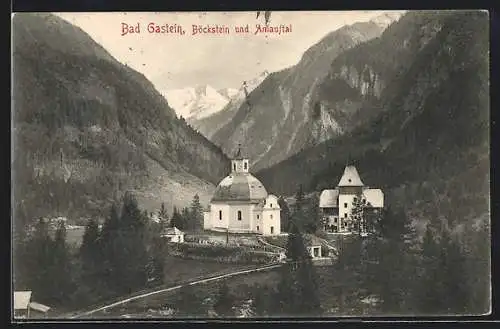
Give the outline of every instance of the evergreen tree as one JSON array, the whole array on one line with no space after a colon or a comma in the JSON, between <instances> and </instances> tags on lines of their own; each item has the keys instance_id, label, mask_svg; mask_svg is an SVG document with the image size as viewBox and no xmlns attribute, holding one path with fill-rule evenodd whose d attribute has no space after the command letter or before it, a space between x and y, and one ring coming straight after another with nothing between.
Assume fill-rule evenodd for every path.
<instances>
[{"instance_id":1,"label":"evergreen tree","mask_svg":"<svg viewBox=\"0 0 500 329\"><path fill-rule=\"evenodd\" d=\"M225 282L220 286L217 298L214 304L214 309L219 316L228 317L234 316L234 312L232 308L234 304L234 298L231 294L229 288Z\"/></svg>"},{"instance_id":2,"label":"evergreen tree","mask_svg":"<svg viewBox=\"0 0 500 329\"><path fill-rule=\"evenodd\" d=\"M415 271L416 259L413 247L416 243L416 234L407 216L401 211L394 211L388 208L380 219L380 228L379 235L374 235L368 242L374 241L367 248L368 260L368 265L372 266L376 269L376 273L369 273L369 278L375 277L382 302L382 311L393 314L402 314L411 310L415 293L413 289L416 278Z\"/></svg>"},{"instance_id":3,"label":"evergreen tree","mask_svg":"<svg viewBox=\"0 0 500 329\"><path fill-rule=\"evenodd\" d=\"M288 232L289 230L290 210L286 201L281 197L278 199L278 203L281 209L280 212L281 232Z\"/></svg>"},{"instance_id":4,"label":"evergreen tree","mask_svg":"<svg viewBox=\"0 0 500 329\"><path fill-rule=\"evenodd\" d=\"M319 201L319 196L315 194L309 199L307 211L305 211L304 226L304 231L308 233L315 233L317 230L320 224Z\"/></svg>"},{"instance_id":5,"label":"evergreen tree","mask_svg":"<svg viewBox=\"0 0 500 329\"><path fill-rule=\"evenodd\" d=\"M176 227L180 229L182 226L182 220L181 215L178 211L177 207L174 206L171 220L170 221L170 227Z\"/></svg>"},{"instance_id":6,"label":"evergreen tree","mask_svg":"<svg viewBox=\"0 0 500 329\"><path fill-rule=\"evenodd\" d=\"M304 206L304 194L303 190L302 185L299 185L299 187L296 193L295 199L295 203L294 212L300 212L303 210Z\"/></svg>"},{"instance_id":7,"label":"evergreen tree","mask_svg":"<svg viewBox=\"0 0 500 329\"><path fill-rule=\"evenodd\" d=\"M361 235L362 232L364 232L364 217L365 209L367 205L366 199L359 197L354 197L353 200L351 213L350 218L351 219L349 229L354 233Z\"/></svg>"},{"instance_id":8,"label":"evergreen tree","mask_svg":"<svg viewBox=\"0 0 500 329\"><path fill-rule=\"evenodd\" d=\"M117 293L125 294L144 287L147 281L147 264L149 259L147 252L146 218L139 208L135 198L130 192L124 195L121 213L119 216L116 205L112 207L110 216L103 227L102 234L102 238L104 261L108 286Z\"/></svg>"},{"instance_id":9,"label":"evergreen tree","mask_svg":"<svg viewBox=\"0 0 500 329\"><path fill-rule=\"evenodd\" d=\"M440 283L438 263L439 248L430 225L427 226L422 245L422 252L421 263L419 271L419 279L417 292L419 293L419 297L417 298L419 310L425 314L432 314L441 308L439 283Z\"/></svg>"},{"instance_id":10,"label":"evergreen tree","mask_svg":"<svg viewBox=\"0 0 500 329\"><path fill-rule=\"evenodd\" d=\"M464 234L465 235L464 248L465 267L464 274L467 278L463 285L467 292L468 298L466 312L475 315L485 314L490 310L491 294L490 288L491 282L491 235L488 218L478 227L470 224L466 226L467 230Z\"/></svg>"},{"instance_id":11,"label":"evergreen tree","mask_svg":"<svg viewBox=\"0 0 500 329\"><path fill-rule=\"evenodd\" d=\"M321 313L321 307L318 292L317 278L311 258L305 246L303 237L300 231L298 224L293 217L291 225L291 230L288 236L286 256L287 255L288 262L282 266L281 282L278 286L278 298L281 312L285 315L316 315Z\"/></svg>"},{"instance_id":12,"label":"evergreen tree","mask_svg":"<svg viewBox=\"0 0 500 329\"><path fill-rule=\"evenodd\" d=\"M191 216L190 211L188 207L184 207L182 210L181 215L181 219L179 222L180 225L177 227L182 230L186 230L190 229L189 223L191 222Z\"/></svg>"},{"instance_id":13,"label":"evergreen tree","mask_svg":"<svg viewBox=\"0 0 500 329\"><path fill-rule=\"evenodd\" d=\"M188 224L188 228L192 230L197 230L202 228L203 226L203 208L200 202L200 200L198 194L196 194L193 198L191 205L190 212L190 223Z\"/></svg>"},{"instance_id":14,"label":"evergreen tree","mask_svg":"<svg viewBox=\"0 0 500 329\"><path fill-rule=\"evenodd\" d=\"M440 242L441 254L440 252L441 276L443 291L443 295L440 297L443 304L443 312L450 314L459 314L465 312L467 308L468 298L468 294L466 287L467 277L465 271L466 260L461 247L456 240L451 237L449 230L444 230Z\"/></svg>"},{"instance_id":15,"label":"evergreen tree","mask_svg":"<svg viewBox=\"0 0 500 329\"><path fill-rule=\"evenodd\" d=\"M159 211L158 214L161 229L163 229L168 221L168 214L164 203L162 203Z\"/></svg>"},{"instance_id":16,"label":"evergreen tree","mask_svg":"<svg viewBox=\"0 0 500 329\"><path fill-rule=\"evenodd\" d=\"M139 208L135 197L129 193L125 193L120 220L120 227L118 231L119 234L115 238L116 245L123 251L117 255L115 264L117 273L121 273L119 280L121 290L128 293L136 289L141 288L147 283L147 261L148 261L145 237L145 219Z\"/></svg>"},{"instance_id":17,"label":"evergreen tree","mask_svg":"<svg viewBox=\"0 0 500 329\"><path fill-rule=\"evenodd\" d=\"M30 274L27 280L27 285L33 292L33 298L43 303L43 302L52 303L53 301L52 294L53 280L52 275L53 255L53 242L51 239L49 234L48 223L41 218L35 226L34 234L27 244L26 255L27 257L25 261Z\"/></svg>"},{"instance_id":18,"label":"evergreen tree","mask_svg":"<svg viewBox=\"0 0 500 329\"><path fill-rule=\"evenodd\" d=\"M100 234L97 220L91 218L86 226L79 251L79 258L81 266L80 274L81 282L84 286L92 291L99 289L98 286L101 280L102 274L102 256L99 242Z\"/></svg>"},{"instance_id":19,"label":"evergreen tree","mask_svg":"<svg viewBox=\"0 0 500 329\"><path fill-rule=\"evenodd\" d=\"M117 289L117 282L113 279L121 274L117 271L121 270L115 266L116 258L115 256L120 253L120 251L115 242L120 233L120 218L117 205L113 203L110 210L110 214L103 224L99 241L99 245L102 252L102 262L101 264L107 288L113 291Z\"/></svg>"},{"instance_id":20,"label":"evergreen tree","mask_svg":"<svg viewBox=\"0 0 500 329\"><path fill-rule=\"evenodd\" d=\"M150 250L148 255L149 259L147 267L148 269L148 278L156 284L161 284L164 282L165 270L165 258L167 254L167 246L164 239L158 236L153 239Z\"/></svg>"},{"instance_id":21,"label":"evergreen tree","mask_svg":"<svg viewBox=\"0 0 500 329\"><path fill-rule=\"evenodd\" d=\"M61 304L69 300L71 295L75 288L72 275L72 271L70 255L66 241L66 229L64 221L61 221L58 225L55 235L53 246L53 263L51 267L52 271L53 291L54 299L57 304Z\"/></svg>"}]
</instances>

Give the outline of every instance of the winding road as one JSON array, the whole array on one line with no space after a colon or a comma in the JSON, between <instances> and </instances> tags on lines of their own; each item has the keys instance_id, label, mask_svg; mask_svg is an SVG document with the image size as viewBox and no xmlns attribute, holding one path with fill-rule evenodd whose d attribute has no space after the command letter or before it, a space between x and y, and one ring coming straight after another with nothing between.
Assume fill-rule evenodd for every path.
<instances>
[{"instance_id":1,"label":"winding road","mask_svg":"<svg viewBox=\"0 0 500 329\"><path fill-rule=\"evenodd\" d=\"M219 280L240 275L256 272L268 270L279 267L283 263L276 263L257 268L248 270L244 270L216 276L198 280L179 285L150 292L128 298L120 300L111 304L100 307L80 314L75 315L70 317L70 319L75 319L81 317L88 316L92 314L124 304L132 301L141 299L150 296L166 292L174 291L186 286L190 286Z\"/></svg>"}]
</instances>

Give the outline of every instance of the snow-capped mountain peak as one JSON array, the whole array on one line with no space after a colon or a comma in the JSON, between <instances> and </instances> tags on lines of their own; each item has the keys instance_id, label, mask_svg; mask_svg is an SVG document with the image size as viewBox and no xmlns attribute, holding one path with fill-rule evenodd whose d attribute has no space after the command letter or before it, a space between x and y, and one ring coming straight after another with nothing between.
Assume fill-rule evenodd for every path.
<instances>
[{"instance_id":1,"label":"snow-capped mountain peak","mask_svg":"<svg viewBox=\"0 0 500 329\"><path fill-rule=\"evenodd\" d=\"M224 109L227 104L233 100L239 100L243 99L265 79L269 75L269 71L264 71L255 78L243 82L239 89L231 88L224 88L217 90L209 85L201 85L193 87L188 87L180 89L167 90L163 94L169 104L175 111L179 117L181 116L186 119L197 120L210 116Z\"/></svg>"},{"instance_id":2,"label":"snow-capped mountain peak","mask_svg":"<svg viewBox=\"0 0 500 329\"><path fill-rule=\"evenodd\" d=\"M219 94L220 94L229 99L230 99L237 95L238 91L238 89L232 88L224 88L217 90Z\"/></svg>"},{"instance_id":3,"label":"snow-capped mountain peak","mask_svg":"<svg viewBox=\"0 0 500 329\"><path fill-rule=\"evenodd\" d=\"M186 118L194 118L199 119L208 116L221 110L228 103L229 99L223 95L222 95L214 88L208 85L199 85L201 86L182 88L183 89L168 90L164 93L170 106L176 111L177 115Z\"/></svg>"},{"instance_id":4,"label":"snow-capped mountain peak","mask_svg":"<svg viewBox=\"0 0 500 329\"><path fill-rule=\"evenodd\" d=\"M386 28L394 22L398 20L405 13L401 12L388 12L383 14L382 14L371 19L370 21L378 25L382 28L384 29Z\"/></svg>"}]
</instances>

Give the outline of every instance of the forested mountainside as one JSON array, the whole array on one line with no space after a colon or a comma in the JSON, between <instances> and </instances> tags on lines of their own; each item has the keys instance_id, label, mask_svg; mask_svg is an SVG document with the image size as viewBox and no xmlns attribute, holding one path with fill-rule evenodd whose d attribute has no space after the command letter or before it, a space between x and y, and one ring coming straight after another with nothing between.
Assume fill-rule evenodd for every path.
<instances>
[{"instance_id":1,"label":"forested mountainside","mask_svg":"<svg viewBox=\"0 0 500 329\"><path fill-rule=\"evenodd\" d=\"M191 199L198 191L202 200L207 199L213 187L229 170L229 161L222 151L203 136L195 131L183 120L179 120L166 101L143 75L120 63L80 29L52 14L19 13L13 17L13 149L14 153L12 182L18 215L27 218L55 215L75 217L101 213L113 198L126 190L136 191L139 200L153 201L144 208L157 207L161 201L180 204Z\"/></svg>"},{"instance_id":2,"label":"forested mountainside","mask_svg":"<svg viewBox=\"0 0 500 329\"><path fill-rule=\"evenodd\" d=\"M329 34L306 51L297 65L279 72L272 73L256 88L249 95L246 102L242 102L231 120L211 136L211 140L228 154L234 153L239 142L245 146L254 169L262 169L280 161L299 151L307 145L313 145L309 124L312 106L311 100L312 92L316 86L327 74L332 62L338 55L360 43L375 38L381 34L385 26L372 22L363 22L343 27ZM325 112L325 116L321 118L322 126L322 133L318 136L319 140L339 134L342 129L334 119Z\"/></svg>"},{"instance_id":3,"label":"forested mountainside","mask_svg":"<svg viewBox=\"0 0 500 329\"><path fill-rule=\"evenodd\" d=\"M455 224L482 219L489 220L489 52L488 17L486 12L456 11L444 15L424 12L408 13L398 24L404 23L409 17L416 22L426 21L425 28L416 23L405 44L417 53L401 58L392 55L389 50L378 50L376 46L386 48L388 44L383 39L361 46L374 48L368 53L388 59L389 67L380 66L377 72L397 72L381 93L380 98L369 104L376 104L379 113L365 123L340 137L299 153L271 168L263 170L257 174L266 186L283 194L289 194L301 183L307 191L318 191L336 186L346 164L356 164L365 184L383 188L390 206L404 206L412 219L446 218ZM324 82L330 83L333 76L329 75ZM339 57L338 61L347 61L347 58ZM392 33L392 27L385 33ZM392 47L399 54L398 47Z\"/></svg>"}]
</instances>

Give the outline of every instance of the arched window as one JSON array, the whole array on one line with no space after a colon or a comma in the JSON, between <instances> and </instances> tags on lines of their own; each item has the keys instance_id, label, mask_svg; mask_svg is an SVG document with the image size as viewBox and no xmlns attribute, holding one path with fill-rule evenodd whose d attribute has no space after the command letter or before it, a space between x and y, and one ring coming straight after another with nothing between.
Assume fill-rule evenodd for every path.
<instances>
[{"instance_id":1,"label":"arched window","mask_svg":"<svg viewBox=\"0 0 500 329\"><path fill-rule=\"evenodd\" d=\"M242 220L242 215L241 211L238 211L238 220Z\"/></svg>"}]
</instances>

